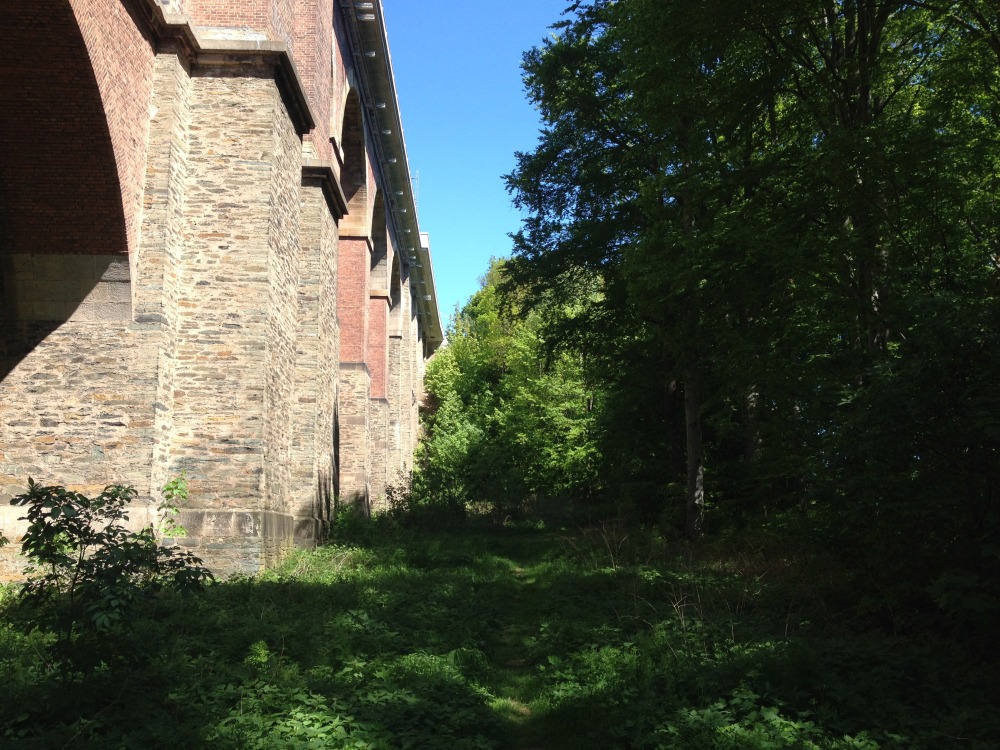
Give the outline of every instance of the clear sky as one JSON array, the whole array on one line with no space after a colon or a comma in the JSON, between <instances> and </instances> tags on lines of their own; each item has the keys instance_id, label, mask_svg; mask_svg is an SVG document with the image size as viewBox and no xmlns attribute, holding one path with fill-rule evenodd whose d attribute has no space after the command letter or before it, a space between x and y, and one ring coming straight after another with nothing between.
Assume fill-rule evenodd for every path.
<instances>
[{"instance_id":1,"label":"clear sky","mask_svg":"<svg viewBox=\"0 0 1000 750\"><path fill-rule=\"evenodd\" d=\"M516 151L532 151L537 141L540 120L524 94L520 65L522 54L551 34L550 26L560 19L570 0L382 0L411 174L420 178L415 184L421 232L429 232L438 299L443 322L476 291L491 257L509 256L512 244L507 234L519 228L519 214L511 205L502 177L514 168Z\"/></svg>"}]
</instances>

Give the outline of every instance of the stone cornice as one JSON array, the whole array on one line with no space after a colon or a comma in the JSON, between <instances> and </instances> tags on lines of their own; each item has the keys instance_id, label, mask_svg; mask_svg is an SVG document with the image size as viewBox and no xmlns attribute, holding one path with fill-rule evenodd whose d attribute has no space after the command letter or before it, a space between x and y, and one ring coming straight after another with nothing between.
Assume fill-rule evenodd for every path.
<instances>
[{"instance_id":1,"label":"stone cornice","mask_svg":"<svg viewBox=\"0 0 1000 750\"><path fill-rule=\"evenodd\" d=\"M340 371L356 371L363 372L370 376L370 369L367 363L363 362L347 362L343 361L339 363Z\"/></svg>"},{"instance_id":2,"label":"stone cornice","mask_svg":"<svg viewBox=\"0 0 1000 750\"><path fill-rule=\"evenodd\" d=\"M348 214L348 205L340 184L336 177L332 164L325 161L305 158L302 170L304 179L312 179L320 182L323 192L332 215L338 220Z\"/></svg>"},{"instance_id":3,"label":"stone cornice","mask_svg":"<svg viewBox=\"0 0 1000 750\"><path fill-rule=\"evenodd\" d=\"M144 18L158 49L177 51L185 55L194 63L200 65L235 65L251 63L274 69L276 82L299 134L303 135L315 128L317 120L310 106L300 77L290 52L284 43L265 40L245 39L216 39L204 37L187 16L160 5L156 0L127 0L133 15L138 14Z\"/></svg>"}]
</instances>

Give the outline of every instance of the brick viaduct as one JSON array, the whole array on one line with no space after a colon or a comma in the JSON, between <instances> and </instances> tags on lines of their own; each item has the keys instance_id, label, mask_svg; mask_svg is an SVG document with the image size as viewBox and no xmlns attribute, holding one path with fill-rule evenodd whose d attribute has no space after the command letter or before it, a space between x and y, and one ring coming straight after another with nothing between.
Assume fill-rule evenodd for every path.
<instances>
[{"instance_id":1,"label":"brick viaduct","mask_svg":"<svg viewBox=\"0 0 1000 750\"><path fill-rule=\"evenodd\" d=\"M132 522L148 522L164 482L186 471L192 500L182 516L190 545L221 573L254 571L275 561L289 546L313 544L338 501L378 506L387 487L408 475L415 441L424 361L443 340L428 244L417 223L381 3L337 0L50 0L0 3L0 528L16 540L19 512L5 501L25 488L29 476L95 493L112 481L134 485L144 500Z\"/></svg>"}]
</instances>

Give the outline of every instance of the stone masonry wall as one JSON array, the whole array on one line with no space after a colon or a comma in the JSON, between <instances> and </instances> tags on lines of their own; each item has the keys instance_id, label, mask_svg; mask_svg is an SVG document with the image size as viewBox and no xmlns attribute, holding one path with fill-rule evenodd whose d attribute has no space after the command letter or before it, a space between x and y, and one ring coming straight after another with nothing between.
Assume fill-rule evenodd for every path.
<instances>
[{"instance_id":1,"label":"stone masonry wall","mask_svg":"<svg viewBox=\"0 0 1000 750\"><path fill-rule=\"evenodd\" d=\"M408 400L406 404L409 411L409 443L411 452L419 437L419 408L421 396L419 392L420 376L419 365L423 358L422 348L419 336L419 327L416 306L411 304L410 316L407 322L408 334L405 338L407 349L407 363L409 371L409 385ZM412 292L410 296L412 301Z\"/></svg>"},{"instance_id":2,"label":"stone masonry wall","mask_svg":"<svg viewBox=\"0 0 1000 750\"><path fill-rule=\"evenodd\" d=\"M186 471L190 479L191 507L180 516L190 535L183 540L223 571L253 570L275 559L292 537L287 505L289 487L290 417L298 277L298 187L301 177L301 152L296 148L297 136L272 75L252 64L195 68L191 83L188 170L184 184L185 216L182 254L179 267L172 425L168 447L170 473Z\"/></svg>"},{"instance_id":3,"label":"stone masonry wall","mask_svg":"<svg viewBox=\"0 0 1000 750\"><path fill-rule=\"evenodd\" d=\"M358 507L368 512L371 495L370 478L369 426L370 412L369 406L370 380L367 366L363 363L340 362L339 400L340 428L340 496L339 501L342 505Z\"/></svg>"},{"instance_id":4,"label":"stone masonry wall","mask_svg":"<svg viewBox=\"0 0 1000 750\"><path fill-rule=\"evenodd\" d=\"M190 500L179 517L189 536L175 541L201 555L217 574L250 573L274 563L292 544L313 545L338 500L370 511L384 508L386 487L406 471L415 438L423 349L406 272L391 285L392 239L375 201L382 179L369 158L370 141L352 67L357 64L345 41L340 8L333 0L53 0L53 4L0 4L0 144L7 154L0 165L0 531L17 540L19 512L1 501L24 490L28 477L96 494L109 482L132 484L141 496L131 518L136 527L153 521L161 487L179 474L188 476ZM33 70L16 52L27 47L47 50ZM8 555L0 557L0 579L17 568ZM290 54L254 41L283 42ZM23 121L41 123L29 133Z\"/></svg>"},{"instance_id":5,"label":"stone masonry wall","mask_svg":"<svg viewBox=\"0 0 1000 750\"><path fill-rule=\"evenodd\" d=\"M270 172L269 222L268 239L269 290L270 294L266 335L267 358L265 364L265 407L266 441L264 459L266 490L265 503L267 510L287 514L291 490L292 403L294 391L300 272L300 199L302 172L302 143L277 89L272 83L271 124L273 162Z\"/></svg>"},{"instance_id":6,"label":"stone masonry wall","mask_svg":"<svg viewBox=\"0 0 1000 750\"><path fill-rule=\"evenodd\" d=\"M157 55L154 75L153 116L151 122L144 192L143 221L134 265L138 271L133 285L135 292L135 321L159 329L158 382L154 403L155 423L153 456L149 493L155 497L166 482L180 473L184 468L174 464L171 454L176 384L177 338L183 290L181 280L185 233L186 189L189 173L192 78L184 59L169 50Z\"/></svg>"},{"instance_id":7,"label":"stone masonry wall","mask_svg":"<svg viewBox=\"0 0 1000 750\"><path fill-rule=\"evenodd\" d=\"M387 386L388 376L388 327L389 301L388 297L374 292L368 301L368 333L365 360L369 367L371 378L371 398L386 398L388 394Z\"/></svg>"},{"instance_id":8,"label":"stone masonry wall","mask_svg":"<svg viewBox=\"0 0 1000 750\"><path fill-rule=\"evenodd\" d=\"M0 339L0 371L6 374L0 382L0 529L13 541L24 531L19 511L6 501L25 490L29 476L42 484L62 484L89 494L97 494L108 483L132 484L142 491L147 488L154 433L153 403L157 385L156 333L148 331L115 313L104 319L96 308L93 315L78 316L65 321L28 321L7 323ZM121 278L113 284L128 287L127 265L118 258L108 267ZM149 519L142 507L132 512L132 522L141 525ZM7 558L0 564L0 576L9 575L17 565ZM101 258L89 258L99 267L105 266Z\"/></svg>"},{"instance_id":9,"label":"stone masonry wall","mask_svg":"<svg viewBox=\"0 0 1000 750\"><path fill-rule=\"evenodd\" d=\"M403 454L403 373L403 336L394 332L389 338L389 407L390 405L388 432L387 465L388 480L390 484L398 483L404 471L405 460Z\"/></svg>"},{"instance_id":10,"label":"stone masonry wall","mask_svg":"<svg viewBox=\"0 0 1000 750\"><path fill-rule=\"evenodd\" d=\"M367 451L369 455L369 486L370 510L381 513L387 509L386 500L386 489L389 478L387 455L389 418L389 401L385 398L371 398L369 402L369 427Z\"/></svg>"},{"instance_id":11,"label":"stone masonry wall","mask_svg":"<svg viewBox=\"0 0 1000 750\"><path fill-rule=\"evenodd\" d=\"M296 542L309 545L320 536L321 530L315 525L318 521L329 520L335 489L335 468L334 443L339 351L336 318L336 228L319 181L306 179L302 188L301 251L295 379L295 397L293 405L293 440L291 462L291 513L296 523Z\"/></svg>"}]
</instances>

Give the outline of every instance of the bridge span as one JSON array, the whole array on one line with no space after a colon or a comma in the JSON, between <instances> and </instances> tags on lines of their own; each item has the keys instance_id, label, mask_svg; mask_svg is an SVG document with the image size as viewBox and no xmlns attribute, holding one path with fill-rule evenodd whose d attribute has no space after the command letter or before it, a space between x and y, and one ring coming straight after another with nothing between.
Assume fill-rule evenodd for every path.
<instances>
[{"instance_id":1,"label":"bridge span","mask_svg":"<svg viewBox=\"0 0 1000 750\"><path fill-rule=\"evenodd\" d=\"M294 545L313 545L340 503L378 510L389 486L406 480L412 468L424 363L443 339L427 238L418 225L381 3L336 0L53 0L0 3L0 528L15 542L23 528L6 500L24 490L29 479L95 493L111 482L135 486L143 501L131 520L142 525L154 515L160 488L173 476L188 476L191 502L181 514L187 544L219 573L252 572L273 563ZM0 563L0 574L12 575L18 564L10 555Z\"/></svg>"}]
</instances>

